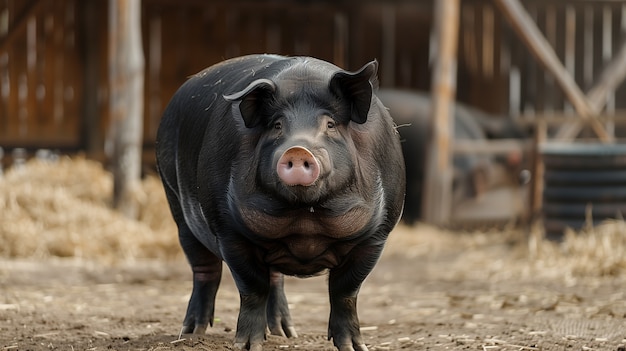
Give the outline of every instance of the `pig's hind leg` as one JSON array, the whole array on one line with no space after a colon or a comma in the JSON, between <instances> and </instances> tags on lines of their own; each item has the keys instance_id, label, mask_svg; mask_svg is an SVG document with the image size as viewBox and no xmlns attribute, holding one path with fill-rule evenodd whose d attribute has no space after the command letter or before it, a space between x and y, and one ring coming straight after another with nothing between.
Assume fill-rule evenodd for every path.
<instances>
[{"instance_id":1,"label":"pig's hind leg","mask_svg":"<svg viewBox=\"0 0 626 351\"><path fill-rule=\"evenodd\" d=\"M268 327L272 335L275 335L289 337L297 337L296 331L291 319L288 303L284 291L284 277L282 273L270 269L270 292L267 307L267 317Z\"/></svg>"},{"instance_id":2,"label":"pig's hind leg","mask_svg":"<svg viewBox=\"0 0 626 351\"><path fill-rule=\"evenodd\" d=\"M214 254L199 241L195 237L186 222L183 213L178 197L175 191L166 185L165 190L173 217L178 227L180 244L191 266L193 274L193 287L182 329L181 334L193 333L196 334L201 334L205 333L208 325L213 326L215 303L216 294L220 283L222 272L222 260Z\"/></svg>"},{"instance_id":3,"label":"pig's hind leg","mask_svg":"<svg viewBox=\"0 0 626 351\"><path fill-rule=\"evenodd\" d=\"M222 260L216 256L199 242L197 240L190 231L182 232L179 233L183 249L191 265L193 276L193 286L192 291L183 325L182 333L187 333L204 334L208 325L213 326L216 294L220 283L222 272Z\"/></svg>"}]
</instances>

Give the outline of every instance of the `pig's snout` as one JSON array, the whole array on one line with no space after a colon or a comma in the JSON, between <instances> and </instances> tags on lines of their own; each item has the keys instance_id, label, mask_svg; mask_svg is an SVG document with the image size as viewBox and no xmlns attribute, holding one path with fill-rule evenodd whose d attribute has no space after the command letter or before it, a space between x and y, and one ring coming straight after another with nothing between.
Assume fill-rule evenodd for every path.
<instances>
[{"instance_id":1,"label":"pig's snout","mask_svg":"<svg viewBox=\"0 0 626 351\"><path fill-rule=\"evenodd\" d=\"M320 172L320 168L319 163L314 155L306 148L298 146L294 146L286 150L279 159L277 165L277 172L280 179L284 184L291 186L299 185L306 186L310 186L318 179Z\"/></svg>"}]
</instances>

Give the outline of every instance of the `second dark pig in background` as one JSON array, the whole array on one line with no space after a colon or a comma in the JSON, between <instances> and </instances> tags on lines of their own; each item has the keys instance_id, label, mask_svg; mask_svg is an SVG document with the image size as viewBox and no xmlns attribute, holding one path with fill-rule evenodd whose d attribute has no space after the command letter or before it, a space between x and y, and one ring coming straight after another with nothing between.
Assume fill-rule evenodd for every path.
<instances>
[{"instance_id":1,"label":"second dark pig in background","mask_svg":"<svg viewBox=\"0 0 626 351\"><path fill-rule=\"evenodd\" d=\"M381 88L376 94L388 109L395 122L399 126L398 130L401 136L403 153L405 157L407 178L405 203L403 220L410 225L421 219L423 190L427 150L432 127L431 94L416 91ZM453 183L453 203L480 196L488 190L504 184L518 185L522 155L516 154L506 156L459 154L453 157L454 176ZM478 142L501 138L525 138L525 132L510 119L491 116L483 112L460 103L456 103L454 118L454 139L459 140L472 140Z\"/></svg>"}]
</instances>

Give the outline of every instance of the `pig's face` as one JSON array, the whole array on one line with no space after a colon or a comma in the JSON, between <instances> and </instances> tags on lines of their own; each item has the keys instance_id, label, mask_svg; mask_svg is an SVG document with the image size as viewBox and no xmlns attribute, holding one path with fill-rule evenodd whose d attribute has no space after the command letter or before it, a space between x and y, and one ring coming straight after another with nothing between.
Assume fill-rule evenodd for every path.
<instances>
[{"instance_id":1,"label":"pig's face","mask_svg":"<svg viewBox=\"0 0 626 351\"><path fill-rule=\"evenodd\" d=\"M254 81L240 92L225 97L233 102L234 114L242 118L246 127L258 136L254 150L256 161L256 183L263 191L298 205L313 206L323 200L329 194L333 194L349 186L354 179L357 152L351 137L351 123L363 124L366 120L372 97L372 86L369 79L375 74L375 63L371 63L355 73L340 71L326 77L315 75L304 67L296 67L275 80L261 79Z\"/></svg>"}]
</instances>

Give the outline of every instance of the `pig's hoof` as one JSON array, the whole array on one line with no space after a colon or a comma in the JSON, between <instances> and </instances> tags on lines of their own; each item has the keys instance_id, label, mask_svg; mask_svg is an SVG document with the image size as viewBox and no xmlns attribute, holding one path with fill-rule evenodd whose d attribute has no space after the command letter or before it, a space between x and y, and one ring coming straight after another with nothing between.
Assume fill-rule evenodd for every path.
<instances>
[{"instance_id":1,"label":"pig's hoof","mask_svg":"<svg viewBox=\"0 0 626 351\"><path fill-rule=\"evenodd\" d=\"M356 346L356 349L354 348L352 344L341 344L343 345L338 345L338 347L339 351L368 351L368 349L365 344L354 345Z\"/></svg>"},{"instance_id":2,"label":"pig's hoof","mask_svg":"<svg viewBox=\"0 0 626 351\"><path fill-rule=\"evenodd\" d=\"M184 325L181 330L180 335L185 334L205 334L207 329L208 325Z\"/></svg>"},{"instance_id":3,"label":"pig's hoof","mask_svg":"<svg viewBox=\"0 0 626 351\"><path fill-rule=\"evenodd\" d=\"M295 327L291 326L289 326L286 331L286 336L290 338L297 338L298 336Z\"/></svg>"},{"instance_id":4,"label":"pig's hoof","mask_svg":"<svg viewBox=\"0 0 626 351\"><path fill-rule=\"evenodd\" d=\"M287 327L279 326L271 329L270 330L270 334L273 335L285 337L290 338L297 338L298 336L295 327L291 326L285 326Z\"/></svg>"},{"instance_id":5,"label":"pig's hoof","mask_svg":"<svg viewBox=\"0 0 626 351\"><path fill-rule=\"evenodd\" d=\"M262 343L251 343L250 346L249 351L262 351ZM237 350L246 350L246 347L247 343L234 343L234 349Z\"/></svg>"}]
</instances>

